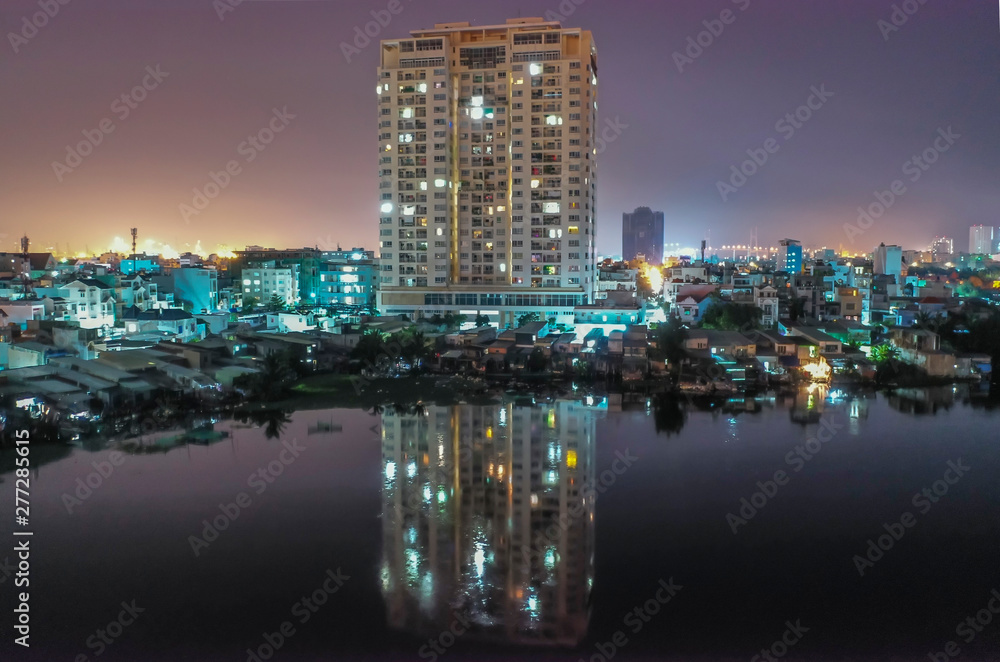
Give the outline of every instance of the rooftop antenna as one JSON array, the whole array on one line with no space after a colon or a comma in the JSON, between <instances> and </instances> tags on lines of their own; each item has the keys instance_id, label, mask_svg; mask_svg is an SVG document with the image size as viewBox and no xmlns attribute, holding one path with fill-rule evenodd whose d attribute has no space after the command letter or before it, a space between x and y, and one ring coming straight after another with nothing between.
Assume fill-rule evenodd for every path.
<instances>
[{"instance_id":1,"label":"rooftop antenna","mask_svg":"<svg viewBox=\"0 0 1000 662\"><path fill-rule=\"evenodd\" d=\"M32 287L31 268L29 250L30 242L29 237L26 235L21 238L20 242L22 255L22 277L24 293L24 298L28 298L29 294L31 293Z\"/></svg>"},{"instance_id":2,"label":"rooftop antenna","mask_svg":"<svg viewBox=\"0 0 1000 662\"><path fill-rule=\"evenodd\" d=\"M135 276L136 266L136 256L137 234L137 228L131 228L130 231L132 239L132 259L133 267L131 275Z\"/></svg>"}]
</instances>

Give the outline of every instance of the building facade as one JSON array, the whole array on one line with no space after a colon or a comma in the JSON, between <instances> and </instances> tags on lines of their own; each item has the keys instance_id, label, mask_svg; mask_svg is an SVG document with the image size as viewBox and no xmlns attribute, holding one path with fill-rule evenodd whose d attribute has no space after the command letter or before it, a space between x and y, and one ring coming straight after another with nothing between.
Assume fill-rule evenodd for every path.
<instances>
[{"instance_id":1,"label":"building facade","mask_svg":"<svg viewBox=\"0 0 1000 662\"><path fill-rule=\"evenodd\" d=\"M245 269L242 274L243 301L245 306L249 300L254 299L260 304L268 304L271 298L276 295L283 300L286 306L293 306L298 304L300 300L298 271L297 267L278 268L271 263L264 266Z\"/></svg>"},{"instance_id":2,"label":"building facade","mask_svg":"<svg viewBox=\"0 0 1000 662\"><path fill-rule=\"evenodd\" d=\"M994 228L991 226L978 225L970 227L970 244L969 253L975 255L991 255L995 252L994 235Z\"/></svg>"},{"instance_id":3,"label":"building facade","mask_svg":"<svg viewBox=\"0 0 1000 662\"><path fill-rule=\"evenodd\" d=\"M279 250L257 246L248 246L246 250L237 252L237 271L253 271L263 269L291 269L296 276L295 297L303 303L315 303L318 297L319 283L319 273L322 251L313 248L289 249Z\"/></svg>"},{"instance_id":4,"label":"building facade","mask_svg":"<svg viewBox=\"0 0 1000 662\"><path fill-rule=\"evenodd\" d=\"M537 18L509 19L505 25L473 27L468 23L448 23L411 33L411 38L382 40L378 76L381 270L379 308L383 314L417 317L449 312L498 315L502 327L525 313L556 314L560 321L572 319L572 308L592 300L596 281L595 253L597 50L590 32Z\"/></svg>"},{"instance_id":5,"label":"building facade","mask_svg":"<svg viewBox=\"0 0 1000 662\"><path fill-rule=\"evenodd\" d=\"M903 254L902 247L894 245L887 246L883 243L875 249L873 257L873 270L875 275L893 275L896 279L896 284L902 284Z\"/></svg>"},{"instance_id":6,"label":"building facade","mask_svg":"<svg viewBox=\"0 0 1000 662\"><path fill-rule=\"evenodd\" d=\"M623 214L622 244L623 250L623 260L630 261L641 258L651 265L662 265L664 260L665 222L663 212L654 211L647 207L639 207L634 212Z\"/></svg>"},{"instance_id":7,"label":"building facade","mask_svg":"<svg viewBox=\"0 0 1000 662\"><path fill-rule=\"evenodd\" d=\"M350 308L369 308L374 306L377 286L380 275L378 262L373 251L366 251L360 247L349 251L324 252L320 268L320 285L318 295L318 303L323 306Z\"/></svg>"},{"instance_id":8,"label":"building facade","mask_svg":"<svg viewBox=\"0 0 1000 662\"><path fill-rule=\"evenodd\" d=\"M777 266L780 271L784 271L790 274L798 274L802 272L803 264L803 250L800 242L792 239L782 239L779 245L780 247L777 260Z\"/></svg>"},{"instance_id":9,"label":"building facade","mask_svg":"<svg viewBox=\"0 0 1000 662\"><path fill-rule=\"evenodd\" d=\"M214 269L187 267L180 268L171 270L172 290L176 305L187 304L193 313L209 313L219 310L220 305L218 285L218 272Z\"/></svg>"},{"instance_id":10,"label":"building facade","mask_svg":"<svg viewBox=\"0 0 1000 662\"><path fill-rule=\"evenodd\" d=\"M954 239L947 237L935 237L931 245L931 249L932 257L935 262L944 260L950 257L954 252Z\"/></svg>"}]
</instances>

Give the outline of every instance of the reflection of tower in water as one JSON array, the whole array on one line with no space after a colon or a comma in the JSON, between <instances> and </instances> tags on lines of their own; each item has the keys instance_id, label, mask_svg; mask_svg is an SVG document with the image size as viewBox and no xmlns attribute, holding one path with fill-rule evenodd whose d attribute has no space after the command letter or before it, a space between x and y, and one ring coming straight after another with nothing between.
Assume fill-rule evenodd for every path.
<instances>
[{"instance_id":1,"label":"reflection of tower in water","mask_svg":"<svg viewBox=\"0 0 1000 662\"><path fill-rule=\"evenodd\" d=\"M465 636L525 643L576 645L586 633L593 572L593 510L594 458L595 422L600 410L566 401L531 407L515 407L511 405L427 407L422 413L407 416L388 411L382 419L383 494L383 553L381 575L389 626L416 634L434 636L457 623L468 625Z\"/></svg>"}]
</instances>

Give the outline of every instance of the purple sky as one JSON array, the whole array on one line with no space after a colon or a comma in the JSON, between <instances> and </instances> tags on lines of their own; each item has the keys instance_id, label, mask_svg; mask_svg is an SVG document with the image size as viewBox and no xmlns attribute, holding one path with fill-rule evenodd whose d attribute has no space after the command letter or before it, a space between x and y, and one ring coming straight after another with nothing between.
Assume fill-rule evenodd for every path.
<instances>
[{"instance_id":1,"label":"purple sky","mask_svg":"<svg viewBox=\"0 0 1000 662\"><path fill-rule=\"evenodd\" d=\"M928 0L886 40L877 22L890 20L894 2L879 0L584 0L563 25L593 30L600 53L600 116L628 127L602 151L599 163L598 242L601 252L620 252L621 214L643 204L666 212L669 241L692 246L710 231L712 245L748 243L753 226L765 246L787 235L813 244L865 251L882 241L923 248L935 234L949 234L964 251L970 224L1000 224L1000 36L996 2ZM102 250L137 225L143 238L175 248L261 245L377 248L377 45L368 46L348 64L340 47L389 0L245 0L221 19L210 0L74 0L15 50L9 33L21 31L23 17L39 12L37 0L4 0L0 8L0 80L4 91L0 159L0 249L11 250L25 231L36 249ZM378 37L397 37L438 22L502 23L505 18L560 12L560 1L401 0L403 9ZM907 190L867 232L851 241L843 227L898 178ZM779 150L725 202L716 183L773 137ZM735 19L680 73L672 55L728 8ZM234 159L241 170L206 208L186 223L180 208ZM950 127L960 138L914 183L903 164L933 145L938 129ZM115 128L73 171L54 172L53 163L104 121ZM806 102L814 85L834 93L792 136L776 122ZM295 116L262 153L241 144L284 107ZM147 65L168 74L126 118L118 98L143 82Z\"/></svg>"}]
</instances>

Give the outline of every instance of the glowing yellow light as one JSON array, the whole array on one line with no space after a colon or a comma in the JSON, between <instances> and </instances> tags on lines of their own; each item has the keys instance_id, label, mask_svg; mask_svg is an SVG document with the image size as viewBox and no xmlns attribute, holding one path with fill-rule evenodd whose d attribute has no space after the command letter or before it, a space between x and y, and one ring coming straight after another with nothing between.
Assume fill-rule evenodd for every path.
<instances>
[{"instance_id":1,"label":"glowing yellow light","mask_svg":"<svg viewBox=\"0 0 1000 662\"><path fill-rule=\"evenodd\" d=\"M571 469L575 469L577 465L577 451L572 449L567 451L567 468Z\"/></svg>"},{"instance_id":2,"label":"glowing yellow light","mask_svg":"<svg viewBox=\"0 0 1000 662\"><path fill-rule=\"evenodd\" d=\"M810 364L803 367L803 371L809 374L813 381L828 381L831 375L831 368L825 361L814 364Z\"/></svg>"},{"instance_id":3,"label":"glowing yellow light","mask_svg":"<svg viewBox=\"0 0 1000 662\"><path fill-rule=\"evenodd\" d=\"M662 291L664 282L662 273L659 267L647 264L643 264L642 271L643 276L650 285L651 290L655 293Z\"/></svg>"},{"instance_id":4,"label":"glowing yellow light","mask_svg":"<svg viewBox=\"0 0 1000 662\"><path fill-rule=\"evenodd\" d=\"M492 439L493 437L493 432L492 427L488 427L486 430L486 438L488 439Z\"/></svg>"}]
</instances>

